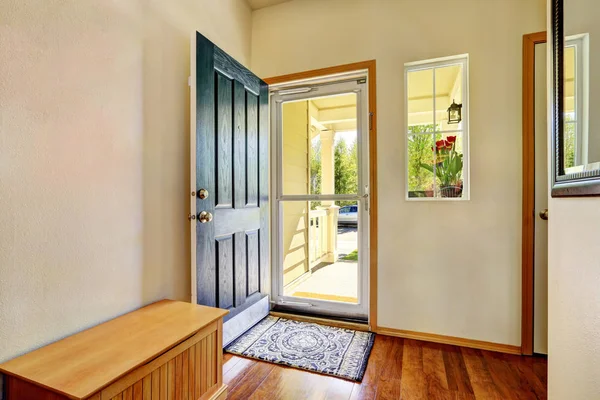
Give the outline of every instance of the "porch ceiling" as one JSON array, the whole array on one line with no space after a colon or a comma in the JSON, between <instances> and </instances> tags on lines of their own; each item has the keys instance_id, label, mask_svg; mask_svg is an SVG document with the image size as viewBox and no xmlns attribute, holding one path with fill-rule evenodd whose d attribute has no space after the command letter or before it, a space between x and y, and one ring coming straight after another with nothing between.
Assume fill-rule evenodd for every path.
<instances>
[{"instance_id":1,"label":"porch ceiling","mask_svg":"<svg viewBox=\"0 0 600 400\"><path fill-rule=\"evenodd\" d=\"M341 131L356 130L356 94L347 94L342 95L317 98L311 100L312 106L311 119L311 123L317 130L316 135L319 131L328 130Z\"/></svg>"},{"instance_id":2,"label":"porch ceiling","mask_svg":"<svg viewBox=\"0 0 600 400\"><path fill-rule=\"evenodd\" d=\"M267 7L275 5L286 2L290 1L292 0L246 0L247 2L250 6L252 10L256 10Z\"/></svg>"},{"instance_id":3,"label":"porch ceiling","mask_svg":"<svg viewBox=\"0 0 600 400\"><path fill-rule=\"evenodd\" d=\"M431 69L410 72L408 76L409 90L408 96L410 100L426 98L432 98L433 88L433 73ZM460 66L452 66L436 69L435 86L436 97L448 96L451 93L456 81L457 81L460 70Z\"/></svg>"},{"instance_id":4,"label":"porch ceiling","mask_svg":"<svg viewBox=\"0 0 600 400\"><path fill-rule=\"evenodd\" d=\"M433 79L433 69L426 69L418 71L410 71L407 77L408 101L408 110L409 114L427 113L432 113L434 88ZM435 86L436 112L445 112L455 97L453 94L455 88L460 87L461 81L460 66L454 65L435 69ZM457 103L461 101L460 94L457 99Z\"/></svg>"}]
</instances>

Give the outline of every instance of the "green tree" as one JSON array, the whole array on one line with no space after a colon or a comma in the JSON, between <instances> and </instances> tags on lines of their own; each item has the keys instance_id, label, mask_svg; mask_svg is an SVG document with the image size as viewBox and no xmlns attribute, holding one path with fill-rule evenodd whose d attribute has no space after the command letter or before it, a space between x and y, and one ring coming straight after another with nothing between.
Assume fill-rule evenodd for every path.
<instances>
[{"instance_id":1,"label":"green tree","mask_svg":"<svg viewBox=\"0 0 600 400\"><path fill-rule=\"evenodd\" d=\"M321 194L322 179L321 156L321 140L313 140L311 143L310 175L310 194ZM311 204L311 209L314 210L321 205L321 201L312 201Z\"/></svg>"},{"instance_id":2,"label":"green tree","mask_svg":"<svg viewBox=\"0 0 600 400\"><path fill-rule=\"evenodd\" d=\"M349 147L344 139L340 139L335 142L334 151L334 170L335 194L354 194L358 193L358 148L355 140ZM320 140L314 140L311 144L310 173L310 194L322 194L322 157L321 144ZM337 201L336 204L340 206L355 204L355 201ZM310 203L312 211L322 204L321 202L315 201Z\"/></svg>"},{"instance_id":3,"label":"green tree","mask_svg":"<svg viewBox=\"0 0 600 400\"><path fill-rule=\"evenodd\" d=\"M433 132L433 124L411 126L411 133L416 133L408 137L408 146L409 174L408 181L409 191L422 191L431 189L433 185L433 174L420 166L423 164L431 163L432 157L433 135L427 134L418 134L426 132Z\"/></svg>"},{"instance_id":4,"label":"green tree","mask_svg":"<svg viewBox=\"0 0 600 400\"><path fill-rule=\"evenodd\" d=\"M341 139L335 143L334 152L334 169L335 191L336 194L354 194L358 193L358 169L357 146L356 142L353 142L349 148L345 140ZM357 203L354 201L338 201L335 203L339 206L351 205Z\"/></svg>"},{"instance_id":5,"label":"green tree","mask_svg":"<svg viewBox=\"0 0 600 400\"><path fill-rule=\"evenodd\" d=\"M322 175L321 168L321 143L318 139L312 142L312 147L310 167L310 174L311 178L310 183L311 194L321 194Z\"/></svg>"},{"instance_id":6,"label":"green tree","mask_svg":"<svg viewBox=\"0 0 600 400\"><path fill-rule=\"evenodd\" d=\"M564 168L569 168L575 166L575 151L576 133L575 131L576 125L570 121L573 121L573 114L567 112L564 119Z\"/></svg>"}]
</instances>

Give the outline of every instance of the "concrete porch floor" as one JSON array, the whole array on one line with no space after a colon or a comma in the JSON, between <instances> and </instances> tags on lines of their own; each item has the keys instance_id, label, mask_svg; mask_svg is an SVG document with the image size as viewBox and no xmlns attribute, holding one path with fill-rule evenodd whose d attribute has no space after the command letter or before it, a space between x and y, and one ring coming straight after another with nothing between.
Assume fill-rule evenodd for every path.
<instances>
[{"instance_id":1,"label":"concrete porch floor","mask_svg":"<svg viewBox=\"0 0 600 400\"><path fill-rule=\"evenodd\" d=\"M339 261L332 264L325 265L317 269L307 278L296 285L292 285L284 290L286 296L290 296L305 298L309 298L354 303L358 303L358 279L357 262L353 261Z\"/></svg>"}]
</instances>

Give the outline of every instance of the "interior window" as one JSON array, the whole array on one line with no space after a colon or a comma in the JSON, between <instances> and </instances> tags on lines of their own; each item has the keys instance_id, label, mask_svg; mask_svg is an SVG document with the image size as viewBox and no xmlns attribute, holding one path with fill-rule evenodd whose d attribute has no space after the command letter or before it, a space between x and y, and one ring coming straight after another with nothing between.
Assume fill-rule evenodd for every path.
<instances>
[{"instance_id":1,"label":"interior window","mask_svg":"<svg viewBox=\"0 0 600 400\"><path fill-rule=\"evenodd\" d=\"M468 54L449 58L405 64L406 82L407 160L407 200L429 200L468 199Z\"/></svg>"}]
</instances>

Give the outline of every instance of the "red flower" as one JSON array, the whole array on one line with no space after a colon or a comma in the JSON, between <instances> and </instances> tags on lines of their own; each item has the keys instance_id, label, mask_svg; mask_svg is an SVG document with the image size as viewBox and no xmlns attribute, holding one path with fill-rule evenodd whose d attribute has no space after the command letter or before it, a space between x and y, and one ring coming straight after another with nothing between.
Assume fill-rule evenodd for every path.
<instances>
[{"instance_id":1,"label":"red flower","mask_svg":"<svg viewBox=\"0 0 600 400\"><path fill-rule=\"evenodd\" d=\"M445 146L447 150L451 150L453 146L453 144L448 142L447 142L446 146Z\"/></svg>"},{"instance_id":2,"label":"red flower","mask_svg":"<svg viewBox=\"0 0 600 400\"><path fill-rule=\"evenodd\" d=\"M438 140L440 141L436 141L436 147L439 149L445 148L446 144L445 140Z\"/></svg>"},{"instance_id":3,"label":"red flower","mask_svg":"<svg viewBox=\"0 0 600 400\"><path fill-rule=\"evenodd\" d=\"M449 136L446 138L447 142L451 143L455 143L456 139L456 136Z\"/></svg>"}]
</instances>

